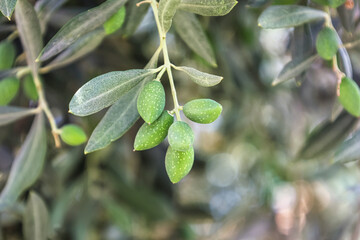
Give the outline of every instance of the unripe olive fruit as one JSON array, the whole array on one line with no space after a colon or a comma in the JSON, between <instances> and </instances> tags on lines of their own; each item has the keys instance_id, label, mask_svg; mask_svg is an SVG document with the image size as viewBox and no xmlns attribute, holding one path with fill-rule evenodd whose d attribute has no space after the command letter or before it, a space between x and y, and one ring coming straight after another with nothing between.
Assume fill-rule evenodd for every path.
<instances>
[{"instance_id":1,"label":"unripe olive fruit","mask_svg":"<svg viewBox=\"0 0 360 240\"><path fill-rule=\"evenodd\" d=\"M168 140L170 145L174 150L181 151L186 151L191 147L192 147L194 140L194 135L192 130L190 126L186 123L182 121L175 121L170 127L168 133Z\"/></svg>"},{"instance_id":2,"label":"unripe olive fruit","mask_svg":"<svg viewBox=\"0 0 360 240\"><path fill-rule=\"evenodd\" d=\"M336 53L338 49L338 38L337 33L333 29L328 27L324 27L319 33L316 40L316 48L318 53L323 59L327 60L331 60Z\"/></svg>"},{"instance_id":3,"label":"unripe olive fruit","mask_svg":"<svg viewBox=\"0 0 360 240\"><path fill-rule=\"evenodd\" d=\"M193 147L191 147L186 151L178 151L169 146L166 154L165 161L165 165L168 176L172 183L177 183L189 173L193 165L194 159L194 151Z\"/></svg>"},{"instance_id":4,"label":"unripe olive fruit","mask_svg":"<svg viewBox=\"0 0 360 240\"><path fill-rule=\"evenodd\" d=\"M28 99L35 101L38 100L38 95L37 90L35 85L34 80L31 74L29 74L25 76L23 80L23 89L24 93Z\"/></svg>"},{"instance_id":5,"label":"unripe olive fruit","mask_svg":"<svg viewBox=\"0 0 360 240\"><path fill-rule=\"evenodd\" d=\"M144 150L152 148L156 146L162 142L166 137L167 136L169 127L170 127L174 120L173 116L172 116L165 110L164 110L161 116L154 122L150 125L146 123L143 124L137 133L134 144L134 150Z\"/></svg>"},{"instance_id":6,"label":"unripe olive fruit","mask_svg":"<svg viewBox=\"0 0 360 240\"><path fill-rule=\"evenodd\" d=\"M10 78L7 78L0 80L0 106L2 106L6 105L11 102L11 101L16 95L18 91L19 87L19 81L17 78L13 77L8 77Z\"/></svg>"},{"instance_id":7,"label":"unripe olive fruit","mask_svg":"<svg viewBox=\"0 0 360 240\"><path fill-rule=\"evenodd\" d=\"M76 125L72 124L67 124L69 125L66 125L60 129L60 136L63 141L67 144L73 146L81 145L82 143L86 142L87 138L87 137L83 129Z\"/></svg>"},{"instance_id":8,"label":"unripe olive fruit","mask_svg":"<svg viewBox=\"0 0 360 240\"><path fill-rule=\"evenodd\" d=\"M112 16L105 22L103 26L106 34L111 34L115 32L119 29L120 29L123 24L125 19L126 11L125 7L123 6Z\"/></svg>"},{"instance_id":9,"label":"unripe olive fruit","mask_svg":"<svg viewBox=\"0 0 360 240\"><path fill-rule=\"evenodd\" d=\"M15 55L16 53L14 45L10 42L5 40L0 43L0 70L3 70L10 69L13 65L15 59Z\"/></svg>"},{"instance_id":10,"label":"unripe olive fruit","mask_svg":"<svg viewBox=\"0 0 360 240\"><path fill-rule=\"evenodd\" d=\"M150 81L152 82L147 83L143 89L141 91L138 97L137 104L137 108L140 115L146 123L150 124L154 122L155 120L159 118L163 111L165 106L165 93L164 89L162 85L159 81Z\"/></svg>"},{"instance_id":11,"label":"unripe olive fruit","mask_svg":"<svg viewBox=\"0 0 360 240\"><path fill-rule=\"evenodd\" d=\"M358 85L351 78L345 77L343 77L340 86L340 95L338 99L344 108L346 110L351 114L359 118L360 114L360 90Z\"/></svg>"},{"instance_id":12,"label":"unripe olive fruit","mask_svg":"<svg viewBox=\"0 0 360 240\"><path fill-rule=\"evenodd\" d=\"M209 99L198 99L190 101L183 106L183 111L186 117L191 120L198 123L206 124L211 123L217 119L221 113L222 111L222 107L220 104L213 100Z\"/></svg>"}]
</instances>

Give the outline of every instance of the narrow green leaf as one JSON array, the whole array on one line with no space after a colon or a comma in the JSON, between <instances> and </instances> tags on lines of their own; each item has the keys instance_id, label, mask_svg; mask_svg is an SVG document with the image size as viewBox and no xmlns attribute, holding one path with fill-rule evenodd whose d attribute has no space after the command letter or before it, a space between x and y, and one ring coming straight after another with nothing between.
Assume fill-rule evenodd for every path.
<instances>
[{"instance_id":1,"label":"narrow green leaf","mask_svg":"<svg viewBox=\"0 0 360 240\"><path fill-rule=\"evenodd\" d=\"M28 188L36 181L40 174L42 170L44 164L46 152L47 145L44 118L42 114L39 114L35 119L28 135L18 154L13 162L8 179L5 186L0 195L0 211L12 205L24 191Z\"/></svg>"},{"instance_id":2,"label":"narrow green leaf","mask_svg":"<svg viewBox=\"0 0 360 240\"><path fill-rule=\"evenodd\" d=\"M105 22L103 26L105 30L105 33L109 35L115 32L119 29L120 29L124 22L126 14L126 10L124 6L120 8L120 10L111 17Z\"/></svg>"},{"instance_id":3,"label":"narrow green leaf","mask_svg":"<svg viewBox=\"0 0 360 240\"><path fill-rule=\"evenodd\" d=\"M359 118L360 114L360 91L359 87L355 81L347 77L343 77L341 81L340 88L340 95L338 98L340 102L344 108L346 110L351 114Z\"/></svg>"},{"instance_id":4,"label":"narrow green leaf","mask_svg":"<svg viewBox=\"0 0 360 240\"><path fill-rule=\"evenodd\" d=\"M194 14L182 11L177 11L177 12L174 18L174 26L177 33L181 38L185 42L189 48L205 60L210 64L215 67L217 66L215 56L213 50L205 33L200 23Z\"/></svg>"},{"instance_id":5,"label":"narrow green leaf","mask_svg":"<svg viewBox=\"0 0 360 240\"><path fill-rule=\"evenodd\" d=\"M23 229L25 240L47 240L49 233L49 216L47 208L45 203L39 195L32 191L31 190L29 199L26 206L25 212L23 218Z\"/></svg>"},{"instance_id":6,"label":"narrow green leaf","mask_svg":"<svg viewBox=\"0 0 360 240\"><path fill-rule=\"evenodd\" d=\"M225 15L230 12L233 7L237 4L237 0L181 0L181 2L179 6L179 9L197 14L205 16L221 16Z\"/></svg>"},{"instance_id":7,"label":"narrow green leaf","mask_svg":"<svg viewBox=\"0 0 360 240\"><path fill-rule=\"evenodd\" d=\"M127 4L125 21L121 31L124 36L127 37L132 35L136 30L146 14L148 10L150 5L148 4L140 4L142 5L138 6L135 5L143 0L132 0L127 3Z\"/></svg>"},{"instance_id":8,"label":"narrow green leaf","mask_svg":"<svg viewBox=\"0 0 360 240\"><path fill-rule=\"evenodd\" d=\"M318 58L318 55L313 55L309 57L302 57L294 59L285 65L284 67L279 74L274 80L272 83L273 87L274 86L280 83L287 81L296 77L309 68L312 63Z\"/></svg>"},{"instance_id":9,"label":"narrow green leaf","mask_svg":"<svg viewBox=\"0 0 360 240\"><path fill-rule=\"evenodd\" d=\"M360 160L360 131L356 131L351 138L343 142L337 149L334 160L336 162L346 163L348 162Z\"/></svg>"},{"instance_id":10,"label":"narrow green leaf","mask_svg":"<svg viewBox=\"0 0 360 240\"><path fill-rule=\"evenodd\" d=\"M0 5L0 10L4 16L8 18L10 20L12 14L15 8L15 6L17 2L17 0L1 0Z\"/></svg>"},{"instance_id":11,"label":"narrow green leaf","mask_svg":"<svg viewBox=\"0 0 360 240\"><path fill-rule=\"evenodd\" d=\"M9 78L6 78L1 80L0 83L0 106L8 105L14 98L16 95L18 91L19 87L20 84L18 79L13 77Z\"/></svg>"},{"instance_id":12,"label":"narrow green leaf","mask_svg":"<svg viewBox=\"0 0 360 240\"><path fill-rule=\"evenodd\" d=\"M16 50L14 45L12 42L5 40L0 43L0 70L3 70L10 69L13 65L16 55Z\"/></svg>"},{"instance_id":13,"label":"narrow green leaf","mask_svg":"<svg viewBox=\"0 0 360 240\"><path fill-rule=\"evenodd\" d=\"M66 23L48 43L42 51L39 57L39 61L44 61L54 56L59 53L65 49L83 35L101 26L123 6L127 0L108 0L99 6L91 9L76 16Z\"/></svg>"},{"instance_id":14,"label":"narrow green leaf","mask_svg":"<svg viewBox=\"0 0 360 240\"><path fill-rule=\"evenodd\" d=\"M4 106L0 106L0 126L2 126L13 122L19 119L32 115L36 113L36 109L22 108L18 107Z\"/></svg>"},{"instance_id":15,"label":"narrow green leaf","mask_svg":"<svg viewBox=\"0 0 360 240\"><path fill-rule=\"evenodd\" d=\"M266 9L260 16L258 20L258 25L266 29L282 28L286 28L298 26L312 21L324 19L328 15L325 12L311 8L302 6L290 5L281 5L279 6L271 6Z\"/></svg>"},{"instance_id":16,"label":"narrow green leaf","mask_svg":"<svg viewBox=\"0 0 360 240\"><path fill-rule=\"evenodd\" d=\"M160 0L159 5L159 18L160 24L164 33L168 32L172 24L172 20L180 3L181 3L181 0Z\"/></svg>"},{"instance_id":17,"label":"narrow green leaf","mask_svg":"<svg viewBox=\"0 0 360 240\"><path fill-rule=\"evenodd\" d=\"M118 139L129 130L138 119L139 115L137 109L137 96L141 90L145 82L144 82L135 87L131 90L118 99L116 103L112 106L109 109L97 126L90 137L85 149L85 154L104 148L114 141Z\"/></svg>"},{"instance_id":18,"label":"narrow green leaf","mask_svg":"<svg viewBox=\"0 0 360 240\"><path fill-rule=\"evenodd\" d=\"M196 83L201 86L207 87L211 87L216 85L220 83L222 81L223 77L215 75L202 72L196 69L189 67L184 66L176 67L178 66L174 67L174 68L185 73Z\"/></svg>"},{"instance_id":19,"label":"narrow green leaf","mask_svg":"<svg viewBox=\"0 0 360 240\"><path fill-rule=\"evenodd\" d=\"M353 129L357 125L358 119L344 111L332 122L330 121L322 124L312 132L301 150L298 158L309 159L318 157L327 152L334 149L335 146L342 142Z\"/></svg>"},{"instance_id":20,"label":"narrow green leaf","mask_svg":"<svg viewBox=\"0 0 360 240\"><path fill-rule=\"evenodd\" d=\"M43 45L40 26L38 18L36 13L32 5L26 0L18 0L15 12L16 22L22 44L25 50L28 64L34 73L37 72L39 64L35 62L36 57L37 57L41 50Z\"/></svg>"},{"instance_id":21,"label":"narrow green leaf","mask_svg":"<svg viewBox=\"0 0 360 240\"><path fill-rule=\"evenodd\" d=\"M103 29L100 28L86 34L80 38L74 43L59 55L44 68L53 70L57 69L70 64L70 63L74 62L79 59L96 49L101 43L105 37L105 33Z\"/></svg>"},{"instance_id":22,"label":"narrow green leaf","mask_svg":"<svg viewBox=\"0 0 360 240\"><path fill-rule=\"evenodd\" d=\"M154 69L137 69L133 70L121 71L112 72L99 76L91 80L79 89L75 94L71 100L69 106L70 112L76 115L80 116L84 116L92 114L97 112L111 105L117 101L120 97L129 91L147 76L148 76L156 72Z\"/></svg>"}]
</instances>

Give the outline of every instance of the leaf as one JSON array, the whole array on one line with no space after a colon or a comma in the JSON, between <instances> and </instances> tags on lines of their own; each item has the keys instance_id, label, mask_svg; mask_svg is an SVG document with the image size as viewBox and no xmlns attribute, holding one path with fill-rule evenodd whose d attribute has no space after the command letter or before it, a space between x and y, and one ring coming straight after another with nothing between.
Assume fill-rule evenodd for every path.
<instances>
[{"instance_id":1,"label":"leaf","mask_svg":"<svg viewBox=\"0 0 360 240\"><path fill-rule=\"evenodd\" d=\"M39 177L43 167L45 159L47 145L44 118L42 114L38 114L33 123L29 133L24 142L18 154L13 162L8 179L5 186L0 195L0 211L3 210L14 203L22 193L34 183Z\"/></svg>"},{"instance_id":2,"label":"leaf","mask_svg":"<svg viewBox=\"0 0 360 240\"><path fill-rule=\"evenodd\" d=\"M164 33L168 32L172 24L172 20L181 1L182 0L160 0L158 9L159 21L161 26Z\"/></svg>"},{"instance_id":3,"label":"leaf","mask_svg":"<svg viewBox=\"0 0 360 240\"><path fill-rule=\"evenodd\" d=\"M47 44L41 53L39 57L39 61L44 61L54 56L62 51L77 40L78 38L91 31L101 26L122 7L127 0L108 0L102 4L97 7L91 9L76 16L66 23Z\"/></svg>"},{"instance_id":4,"label":"leaf","mask_svg":"<svg viewBox=\"0 0 360 240\"><path fill-rule=\"evenodd\" d=\"M179 66L181 67L176 66L174 68L185 73L196 83L201 86L207 87L211 87L216 85L220 83L222 81L223 77L206 73L205 73L193 68L184 66Z\"/></svg>"},{"instance_id":5,"label":"leaf","mask_svg":"<svg viewBox=\"0 0 360 240\"><path fill-rule=\"evenodd\" d=\"M342 112L333 122L326 122L322 124L311 133L308 139L303 147L300 152L299 157L305 159L309 159L317 157L331 150L346 138L353 129L359 120L346 112Z\"/></svg>"},{"instance_id":6,"label":"leaf","mask_svg":"<svg viewBox=\"0 0 360 240\"><path fill-rule=\"evenodd\" d=\"M237 0L181 0L181 2L179 6L179 9L197 14L205 16L221 16L225 15L230 12L233 7L237 4Z\"/></svg>"},{"instance_id":7,"label":"leaf","mask_svg":"<svg viewBox=\"0 0 360 240\"><path fill-rule=\"evenodd\" d=\"M132 0L128 2L128 7L127 5L126 12L125 21L121 31L125 38L126 37L131 36L136 30L146 14L148 10L149 6L149 4L140 4L142 5L138 6L135 5L143 0Z\"/></svg>"},{"instance_id":8,"label":"leaf","mask_svg":"<svg viewBox=\"0 0 360 240\"><path fill-rule=\"evenodd\" d=\"M68 48L59 55L44 68L53 70L60 68L74 62L89 53L96 49L101 43L105 37L105 34L103 29L100 28L86 34L80 38Z\"/></svg>"},{"instance_id":9,"label":"leaf","mask_svg":"<svg viewBox=\"0 0 360 240\"><path fill-rule=\"evenodd\" d=\"M10 20L12 14L15 8L15 6L17 2L17 0L2 0L0 3L0 10L4 16L8 18Z\"/></svg>"},{"instance_id":10,"label":"leaf","mask_svg":"<svg viewBox=\"0 0 360 240\"><path fill-rule=\"evenodd\" d=\"M307 7L302 6L290 5L282 5L280 6L271 6L266 9L260 16L258 20L258 25L266 29L282 28L286 28L298 26L312 21L324 19L328 15L325 12Z\"/></svg>"},{"instance_id":11,"label":"leaf","mask_svg":"<svg viewBox=\"0 0 360 240\"><path fill-rule=\"evenodd\" d=\"M103 118L97 126L93 132L85 148L85 154L99 150L104 148L127 132L129 128L131 128L140 117L137 110L137 97L140 92L147 82L151 81L155 77L152 75L148 75L150 76L145 77L141 83L136 86L131 90L120 98L113 106L111 106ZM148 63L145 67L147 69L156 68L160 51L156 51Z\"/></svg>"},{"instance_id":12,"label":"leaf","mask_svg":"<svg viewBox=\"0 0 360 240\"><path fill-rule=\"evenodd\" d=\"M337 149L334 160L335 162L348 163L346 162L356 161L360 159L360 131L356 131L351 138L343 142Z\"/></svg>"},{"instance_id":13,"label":"leaf","mask_svg":"<svg viewBox=\"0 0 360 240\"><path fill-rule=\"evenodd\" d=\"M22 108L18 107L4 106L0 106L0 126L2 126L10 123L22 118L35 114L37 111L37 109Z\"/></svg>"},{"instance_id":14,"label":"leaf","mask_svg":"<svg viewBox=\"0 0 360 240\"><path fill-rule=\"evenodd\" d=\"M93 132L85 148L85 154L99 150L106 147L112 142L118 139L129 130L138 119L139 115L137 109L137 96L142 88L145 82L144 82L135 87L131 90L118 99L116 103L112 106L108 110Z\"/></svg>"},{"instance_id":15,"label":"leaf","mask_svg":"<svg viewBox=\"0 0 360 240\"><path fill-rule=\"evenodd\" d=\"M343 77L341 81L340 88L340 95L338 98L340 102L344 108L346 110L351 114L357 117L360 117L360 91L359 87L355 81L350 78L346 77Z\"/></svg>"},{"instance_id":16,"label":"leaf","mask_svg":"<svg viewBox=\"0 0 360 240\"><path fill-rule=\"evenodd\" d=\"M45 203L38 194L32 191L31 190L29 199L27 203L24 215L23 225L23 229L25 240L47 240L49 233L49 216L47 208Z\"/></svg>"},{"instance_id":17,"label":"leaf","mask_svg":"<svg viewBox=\"0 0 360 240\"><path fill-rule=\"evenodd\" d=\"M274 80L272 83L272 87L278 84L294 78L301 74L303 72L310 67L310 66L318 57L318 55L313 55L309 57L302 57L294 59L285 65L284 67L279 74Z\"/></svg>"},{"instance_id":18,"label":"leaf","mask_svg":"<svg viewBox=\"0 0 360 240\"><path fill-rule=\"evenodd\" d=\"M120 97L129 91L147 76L149 76L157 71L153 69L134 69L136 70L119 71L107 73L97 77L91 80L81 87L75 94L71 100L69 106L70 112L76 115L80 116L84 116L92 114L97 112L111 105L117 101Z\"/></svg>"},{"instance_id":19,"label":"leaf","mask_svg":"<svg viewBox=\"0 0 360 240\"><path fill-rule=\"evenodd\" d=\"M132 220L131 215L128 210L121 205L117 203L117 202L109 198L101 199L101 203L109 219L118 227L123 231L126 233L130 234L132 229Z\"/></svg>"},{"instance_id":20,"label":"leaf","mask_svg":"<svg viewBox=\"0 0 360 240\"><path fill-rule=\"evenodd\" d=\"M34 73L36 73L38 69L39 64L34 61L42 49L43 43L41 35L41 31L39 21L36 13L32 5L26 0L18 0L16 7L15 14L17 26L22 44L25 50L28 64Z\"/></svg>"},{"instance_id":21,"label":"leaf","mask_svg":"<svg viewBox=\"0 0 360 240\"><path fill-rule=\"evenodd\" d=\"M177 12L174 18L174 26L176 31L183 41L187 44L189 48L197 54L204 59L214 67L217 67L215 56L212 48L200 23L194 14L181 11L177 11Z\"/></svg>"}]
</instances>

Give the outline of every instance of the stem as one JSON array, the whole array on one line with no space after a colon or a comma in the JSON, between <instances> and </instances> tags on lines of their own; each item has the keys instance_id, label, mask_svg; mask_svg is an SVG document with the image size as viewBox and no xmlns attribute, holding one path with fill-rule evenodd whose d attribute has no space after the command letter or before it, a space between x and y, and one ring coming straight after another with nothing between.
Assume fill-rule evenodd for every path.
<instances>
[{"instance_id":1,"label":"stem","mask_svg":"<svg viewBox=\"0 0 360 240\"><path fill-rule=\"evenodd\" d=\"M16 30L12 32L7 38L8 41L10 42L17 38L19 34L17 30Z\"/></svg>"},{"instance_id":2,"label":"stem","mask_svg":"<svg viewBox=\"0 0 360 240\"><path fill-rule=\"evenodd\" d=\"M39 77L38 73L35 73L34 76L34 81L37 91L39 98L39 106L44 112L50 124L55 143L55 145L58 149L61 145L61 142L59 137L59 133L60 131L57 127L54 116L53 115L48 106L48 104L46 100L42 84Z\"/></svg>"},{"instance_id":3,"label":"stem","mask_svg":"<svg viewBox=\"0 0 360 240\"><path fill-rule=\"evenodd\" d=\"M167 72L171 89L174 105L174 112L178 121L181 121L180 112L180 107L178 103L177 95L171 69L171 63L169 58L167 46L166 41L166 33L163 32L159 21L158 15L157 2L154 0L151 1L151 6L153 10L154 15L156 24L157 25L160 41L160 46L161 44L163 50L164 64L165 68Z\"/></svg>"},{"instance_id":4,"label":"stem","mask_svg":"<svg viewBox=\"0 0 360 240\"><path fill-rule=\"evenodd\" d=\"M161 78L166 70L167 70L165 66L164 66L162 70L161 70L157 76L158 77L154 80L156 81L160 81Z\"/></svg>"}]
</instances>

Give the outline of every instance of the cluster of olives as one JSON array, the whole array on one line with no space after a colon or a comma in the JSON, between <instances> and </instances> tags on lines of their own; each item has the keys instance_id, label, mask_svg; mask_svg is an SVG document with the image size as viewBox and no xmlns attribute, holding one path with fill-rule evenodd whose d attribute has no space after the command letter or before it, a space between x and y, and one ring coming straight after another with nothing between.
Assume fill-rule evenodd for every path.
<instances>
[{"instance_id":1,"label":"cluster of olives","mask_svg":"<svg viewBox=\"0 0 360 240\"><path fill-rule=\"evenodd\" d=\"M190 126L185 122L178 119L174 122L174 117L169 111L164 110L165 104L165 89L159 80L153 80L145 85L138 96L137 103L137 108L140 115L145 122L141 127L138 132L135 139L134 146L134 151L146 150L154 147L159 144L168 136L169 145L165 159L165 165L168 176L173 183L179 182L183 177L187 175L193 166L194 158L194 150L193 146L194 140L194 134ZM181 108L185 116L193 122L205 124L210 123L216 120L222 112L222 106L214 100L208 99L196 99L187 103Z\"/></svg>"}]
</instances>

